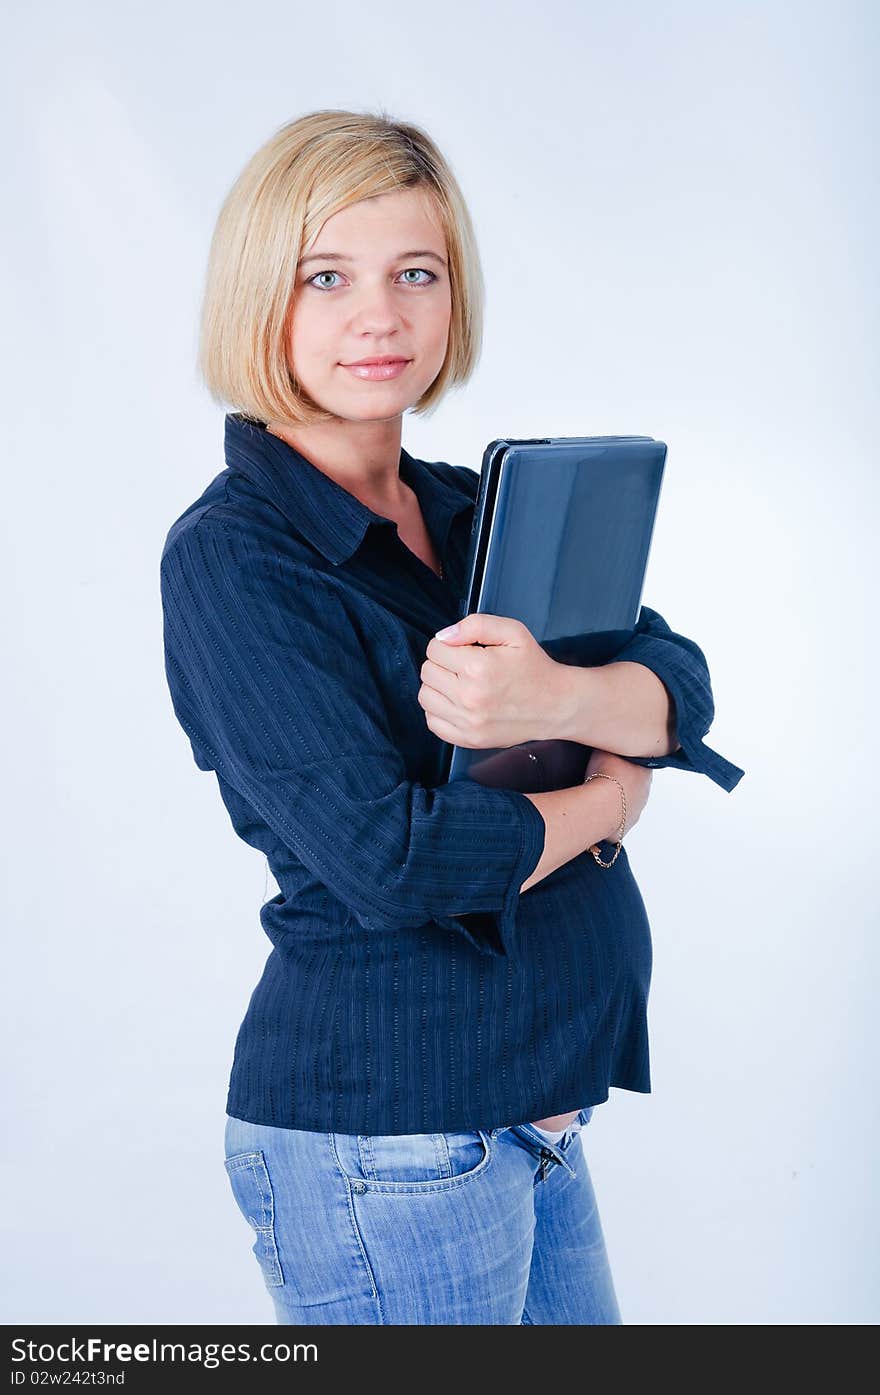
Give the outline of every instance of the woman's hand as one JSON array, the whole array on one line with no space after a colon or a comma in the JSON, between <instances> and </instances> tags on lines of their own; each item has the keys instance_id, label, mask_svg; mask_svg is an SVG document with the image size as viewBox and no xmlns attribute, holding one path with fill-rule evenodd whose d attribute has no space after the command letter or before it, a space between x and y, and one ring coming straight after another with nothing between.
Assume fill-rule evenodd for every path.
<instances>
[{"instance_id":1,"label":"woman's hand","mask_svg":"<svg viewBox=\"0 0 880 1395\"><path fill-rule=\"evenodd\" d=\"M627 808L625 825L622 835L620 831L621 800L619 791L613 786L617 799L617 810L615 826L604 836L607 840L615 842L624 837L637 822L647 803L651 787L653 772L650 768L637 765L614 753L594 748L587 763L585 778L596 771L615 777L624 787Z\"/></svg>"},{"instance_id":2,"label":"woman's hand","mask_svg":"<svg viewBox=\"0 0 880 1395\"><path fill-rule=\"evenodd\" d=\"M470 749L504 748L548 737L552 713L559 707L564 666L550 657L523 623L513 618L474 612L458 622L456 634L430 640L420 673L422 684L417 699L425 711L428 728L443 740Z\"/></svg>"}]
</instances>

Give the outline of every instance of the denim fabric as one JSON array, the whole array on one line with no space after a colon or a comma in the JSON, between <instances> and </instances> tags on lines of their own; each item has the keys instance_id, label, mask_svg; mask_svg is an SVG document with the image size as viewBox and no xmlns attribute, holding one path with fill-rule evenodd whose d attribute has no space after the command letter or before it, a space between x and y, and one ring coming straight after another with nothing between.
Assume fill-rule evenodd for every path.
<instances>
[{"instance_id":1,"label":"denim fabric","mask_svg":"<svg viewBox=\"0 0 880 1395\"><path fill-rule=\"evenodd\" d=\"M279 1324L580 1324L621 1324L620 1315L595 1197L580 1136L594 1109L583 1108L555 1146L532 1123L412 1135L360 1135L292 1130L250 1123L226 1116L225 1165L235 1202L250 1228L253 1251Z\"/></svg>"}]
</instances>

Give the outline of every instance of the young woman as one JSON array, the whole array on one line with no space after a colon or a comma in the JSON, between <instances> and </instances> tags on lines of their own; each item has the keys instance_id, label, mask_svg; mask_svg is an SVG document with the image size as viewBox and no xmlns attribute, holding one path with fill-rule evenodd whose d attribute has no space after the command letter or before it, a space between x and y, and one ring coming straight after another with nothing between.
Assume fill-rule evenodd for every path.
<instances>
[{"instance_id":1,"label":"young woman","mask_svg":"<svg viewBox=\"0 0 880 1395\"><path fill-rule=\"evenodd\" d=\"M471 222L449 165L423 130L377 116L326 109L286 125L251 158L223 204L211 246L202 317L201 368L214 398L235 408L225 418L225 467L169 529L161 564L166 670L174 707L201 770L213 770L236 833L264 853L281 890L260 911L272 949L238 1032L226 1106L225 1167L280 1323L617 1323L621 1321L586 1161L576 1138L611 1087L650 1091L646 1014L652 949L645 909L620 841L644 809L654 766L701 770L729 790L743 772L704 745L714 706L703 652L644 606L635 633L610 664L581 669L555 663L515 618L470 615L454 634L438 635L458 618L478 476L469 468L415 459L400 445L404 411L427 412L472 374L481 346L482 282ZM443 740L484 749L559 736L593 747L584 785L534 795L437 778Z\"/></svg>"}]
</instances>

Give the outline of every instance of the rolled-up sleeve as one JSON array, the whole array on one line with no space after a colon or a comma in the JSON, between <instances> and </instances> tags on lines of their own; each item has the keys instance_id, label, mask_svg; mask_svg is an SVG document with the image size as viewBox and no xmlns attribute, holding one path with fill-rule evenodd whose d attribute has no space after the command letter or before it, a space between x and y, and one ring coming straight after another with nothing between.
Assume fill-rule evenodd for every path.
<instances>
[{"instance_id":1,"label":"rolled-up sleeve","mask_svg":"<svg viewBox=\"0 0 880 1395\"><path fill-rule=\"evenodd\" d=\"M284 555L258 535L220 520L202 519L167 540L160 568L166 673L175 713L193 745L367 931L388 931L434 923L463 936L483 953L516 957L516 912L521 886L541 860L546 825L536 807L524 794L464 780L433 789L409 778L370 667L366 644L348 611L336 580Z\"/></svg>"},{"instance_id":2,"label":"rolled-up sleeve","mask_svg":"<svg viewBox=\"0 0 880 1395\"><path fill-rule=\"evenodd\" d=\"M703 651L693 640L674 632L658 612L642 605L633 637L614 656L613 662L626 661L641 663L653 671L665 685L674 708L675 730L680 749L667 755L656 757L626 757L635 763L652 768L671 767L703 773L729 793L746 772L708 746L704 739L714 719L715 710L709 670Z\"/></svg>"}]
</instances>

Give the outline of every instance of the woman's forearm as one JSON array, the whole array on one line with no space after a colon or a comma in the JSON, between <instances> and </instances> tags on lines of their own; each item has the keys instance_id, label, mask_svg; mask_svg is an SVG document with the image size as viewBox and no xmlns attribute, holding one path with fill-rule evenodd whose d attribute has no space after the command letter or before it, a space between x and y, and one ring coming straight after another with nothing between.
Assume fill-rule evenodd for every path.
<instances>
[{"instance_id":1,"label":"woman's forearm","mask_svg":"<svg viewBox=\"0 0 880 1395\"><path fill-rule=\"evenodd\" d=\"M598 779L586 784L558 790L526 794L536 807L544 820L546 832L543 853L536 867L521 887L522 893L595 843L613 836L620 823L620 794L613 781Z\"/></svg>"},{"instance_id":2,"label":"woman's forearm","mask_svg":"<svg viewBox=\"0 0 880 1395\"><path fill-rule=\"evenodd\" d=\"M556 704L553 737L572 740L625 756L664 756L678 749L674 726L674 708L666 687L653 671L643 664L630 661L619 661L593 667L561 665L558 676L559 698Z\"/></svg>"}]
</instances>

